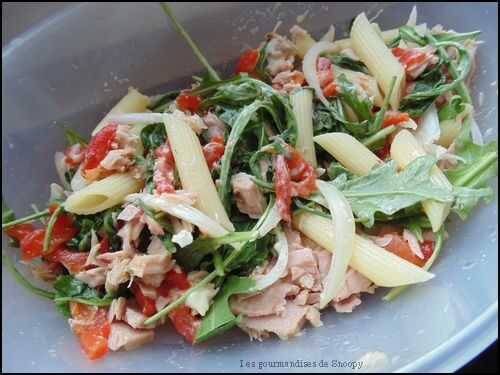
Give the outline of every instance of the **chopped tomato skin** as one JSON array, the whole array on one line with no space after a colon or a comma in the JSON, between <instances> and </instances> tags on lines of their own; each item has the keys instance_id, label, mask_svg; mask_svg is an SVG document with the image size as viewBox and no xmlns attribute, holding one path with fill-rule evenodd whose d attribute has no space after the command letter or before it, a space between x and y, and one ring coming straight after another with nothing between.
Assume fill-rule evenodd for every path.
<instances>
[{"instance_id":1,"label":"chopped tomato skin","mask_svg":"<svg viewBox=\"0 0 500 375\"><path fill-rule=\"evenodd\" d=\"M397 125L403 122L409 121L410 117L408 113L404 112L392 111L387 111L384 116L384 119L382 123L382 128L389 127L387 126L393 125Z\"/></svg>"},{"instance_id":2,"label":"chopped tomato skin","mask_svg":"<svg viewBox=\"0 0 500 375\"><path fill-rule=\"evenodd\" d=\"M223 155L225 151L224 139L223 136L217 135L211 136L210 142L203 146L203 153L208 165L209 169L212 170Z\"/></svg>"},{"instance_id":3,"label":"chopped tomato skin","mask_svg":"<svg viewBox=\"0 0 500 375\"><path fill-rule=\"evenodd\" d=\"M291 221L290 211L291 199L291 180L290 175L286 161L284 155L277 155L275 159L275 168L274 181L276 197L276 203L280 216L284 221L289 222Z\"/></svg>"},{"instance_id":4,"label":"chopped tomato skin","mask_svg":"<svg viewBox=\"0 0 500 375\"><path fill-rule=\"evenodd\" d=\"M99 243L99 252L101 253L105 253L109 251L109 238L106 236L104 236L102 240Z\"/></svg>"},{"instance_id":5,"label":"chopped tomato skin","mask_svg":"<svg viewBox=\"0 0 500 375\"><path fill-rule=\"evenodd\" d=\"M297 150L289 145L285 145L289 153L290 157L285 160L290 173L291 185L291 192L292 196L308 197L316 188L316 174L312 165L307 162Z\"/></svg>"},{"instance_id":6,"label":"chopped tomato skin","mask_svg":"<svg viewBox=\"0 0 500 375\"><path fill-rule=\"evenodd\" d=\"M131 287L131 290L134 295L137 302L142 311L143 314L147 316L151 316L155 314L156 312L156 307L155 300L149 297L144 296L138 283L134 282Z\"/></svg>"},{"instance_id":7,"label":"chopped tomato skin","mask_svg":"<svg viewBox=\"0 0 500 375\"><path fill-rule=\"evenodd\" d=\"M191 309L185 305L181 305L173 310L168 314L169 318L177 332L183 336L188 342L193 343L197 328L199 319L191 314Z\"/></svg>"},{"instance_id":8,"label":"chopped tomato skin","mask_svg":"<svg viewBox=\"0 0 500 375\"><path fill-rule=\"evenodd\" d=\"M163 145L158 147L155 151L155 155L157 158L155 164L153 178L153 182L155 189L158 193L175 193L174 182L174 176L175 162L171 148L167 140Z\"/></svg>"},{"instance_id":9,"label":"chopped tomato skin","mask_svg":"<svg viewBox=\"0 0 500 375\"><path fill-rule=\"evenodd\" d=\"M402 238L401 236L388 234L393 238L384 248L389 251L398 256L420 267L424 265L427 259L422 259L415 255L412 251L407 241Z\"/></svg>"},{"instance_id":10,"label":"chopped tomato skin","mask_svg":"<svg viewBox=\"0 0 500 375\"><path fill-rule=\"evenodd\" d=\"M94 360L104 356L108 350L108 339L111 327L107 319L107 312L105 308L99 308L96 310L94 306L90 306L75 302L70 302L70 311L73 318L77 322L73 322L72 328L74 332L79 338L82 349L89 359Z\"/></svg>"},{"instance_id":11,"label":"chopped tomato skin","mask_svg":"<svg viewBox=\"0 0 500 375\"><path fill-rule=\"evenodd\" d=\"M64 160L66 164L73 168L78 167L83 160L85 155L85 151L86 149L81 144L77 143L66 148L64 152L65 156Z\"/></svg>"},{"instance_id":12,"label":"chopped tomato skin","mask_svg":"<svg viewBox=\"0 0 500 375\"><path fill-rule=\"evenodd\" d=\"M425 240L424 242L420 244L422 252L424 256L424 260L427 261L432 255L434 251L434 241Z\"/></svg>"},{"instance_id":13,"label":"chopped tomato skin","mask_svg":"<svg viewBox=\"0 0 500 375\"><path fill-rule=\"evenodd\" d=\"M85 152L85 156L83 162L83 169L84 171L96 168L98 167L100 163L111 149L111 145L115 137L116 133L117 125L115 124L110 124L103 128L93 136L90 140Z\"/></svg>"},{"instance_id":14,"label":"chopped tomato skin","mask_svg":"<svg viewBox=\"0 0 500 375\"><path fill-rule=\"evenodd\" d=\"M337 92L337 87L335 83L334 82L330 82L323 90L323 93L325 97L329 97L334 96Z\"/></svg>"},{"instance_id":15,"label":"chopped tomato skin","mask_svg":"<svg viewBox=\"0 0 500 375\"><path fill-rule=\"evenodd\" d=\"M66 249L62 247L60 247L47 255L47 259L52 262L57 262L61 264L72 274L77 273L85 269L86 267L85 263L86 263L89 253L87 252L74 252Z\"/></svg>"},{"instance_id":16,"label":"chopped tomato skin","mask_svg":"<svg viewBox=\"0 0 500 375\"><path fill-rule=\"evenodd\" d=\"M165 276L164 280L160 286L157 290L160 295L167 297L170 290L176 288L182 290L188 289L191 285L187 278L186 273L182 272L179 273L174 270L170 270Z\"/></svg>"},{"instance_id":17,"label":"chopped tomato skin","mask_svg":"<svg viewBox=\"0 0 500 375\"><path fill-rule=\"evenodd\" d=\"M241 73L250 73L254 71L258 61L259 57L259 49L248 49L241 54L237 62L235 70L236 74Z\"/></svg>"},{"instance_id":18,"label":"chopped tomato skin","mask_svg":"<svg viewBox=\"0 0 500 375\"><path fill-rule=\"evenodd\" d=\"M194 95L190 95L183 93L181 93L176 99L176 103L179 110L184 111L196 112L203 99L199 96Z\"/></svg>"},{"instance_id":19,"label":"chopped tomato skin","mask_svg":"<svg viewBox=\"0 0 500 375\"><path fill-rule=\"evenodd\" d=\"M405 68L406 71L410 71L427 60L429 56L429 52L424 51L418 48L404 48L396 47L391 49L394 56L398 58L398 59Z\"/></svg>"},{"instance_id":20,"label":"chopped tomato skin","mask_svg":"<svg viewBox=\"0 0 500 375\"><path fill-rule=\"evenodd\" d=\"M32 232L36 229L34 225L31 223L20 223L22 224L17 224L10 227L5 230L6 234L10 237L17 240L17 241L21 241L25 236Z\"/></svg>"}]
</instances>

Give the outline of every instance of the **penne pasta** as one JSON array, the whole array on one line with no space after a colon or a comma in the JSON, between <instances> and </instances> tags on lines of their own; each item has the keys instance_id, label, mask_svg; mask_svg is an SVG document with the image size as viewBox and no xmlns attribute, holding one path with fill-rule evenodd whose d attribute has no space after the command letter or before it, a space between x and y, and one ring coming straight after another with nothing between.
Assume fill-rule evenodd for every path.
<instances>
[{"instance_id":1,"label":"penne pasta","mask_svg":"<svg viewBox=\"0 0 500 375\"><path fill-rule=\"evenodd\" d=\"M366 92L371 99L372 97L373 104L379 107L383 106L383 97L379 89L376 79L373 77L364 73L342 68L336 65L333 65L334 74L335 78L342 74L344 74L348 80L360 88L361 90Z\"/></svg>"},{"instance_id":2,"label":"penne pasta","mask_svg":"<svg viewBox=\"0 0 500 375\"><path fill-rule=\"evenodd\" d=\"M68 211L76 214L85 215L97 213L114 206L123 202L125 197L130 194L137 192L141 189L143 183L128 174L114 174L101 180L94 182L70 195L66 201L65 208Z\"/></svg>"},{"instance_id":3,"label":"penne pasta","mask_svg":"<svg viewBox=\"0 0 500 375\"><path fill-rule=\"evenodd\" d=\"M399 168L403 168L412 161L420 156L427 155L422 146L414 136L407 130L402 130L397 134L392 143L390 151L391 157L398 164ZM423 208L431 223L433 232L436 232L440 229L450 211L451 204L432 201L424 201L422 204ZM431 171L430 178L432 182L439 186L451 189L452 186L442 171L436 166L434 166Z\"/></svg>"},{"instance_id":4,"label":"penne pasta","mask_svg":"<svg viewBox=\"0 0 500 375\"><path fill-rule=\"evenodd\" d=\"M149 104L149 97L142 94L134 88L129 88L128 92L108 113L99 123L95 128L92 133L93 136L100 130L108 124L108 116L120 114L125 113L144 112Z\"/></svg>"},{"instance_id":5,"label":"penne pasta","mask_svg":"<svg viewBox=\"0 0 500 375\"><path fill-rule=\"evenodd\" d=\"M385 287L391 287L424 282L432 279L434 275L378 246L370 240L355 234L353 252L349 265L354 269L362 274L377 285ZM333 247L334 241L334 230L332 220L307 212L302 212L293 216L292 225L309 238L327 250L336 253Z\"/></svg>"},{"instance_id":6,"label":"penne pasta","mask_svg":"<svg viewBox=\"0 0 500 375\"><path fill-rule=\"evenodd\" d=\"M296 145L297 149L308 162L316 169L317 164L313 138L313 123L312 119L313 115L313 92L309 89L300 89L291 95L290 99L298 127L298 133Z\"/></svg>"},{"instance_id":7,"label":"penne pasta","mask_svg":"<svg viewBox=\"0 0 500 375\"><path fill-rule=\"evenodd\" d=\"M329 153L351 172L357 175L363 175L368 174L373 167L378 164L382 164L382 161L372 152L365 146L355 138L348 134L344 133L338 133L334 132L320 135L313 138L316 143L317 143Z\"/></svg>"},{"instance_id":8,"label":"penne pasta","mask_svg":"<svg viewBox=\"0 0 500 375\"><path fill-rule=\"evenodd\" d=\"M234 227L229 218L220 199L206 162L198 137L187 123L180 117L173 114L164 114L164 121L167 135L173 154L183 189L188 191L197 195L197 199L195 207L216 221L229 231L233 231Z\"/></svg>"},{"instance_id":9,"label":"penne pasta","mask_svg":"<svg viewBox=\"0 0 500 375\"><path fill-rule=\"evenodd\" d=\"M393 110L398 110L400 99L405 82L405 71L403 66L387 47L383 39L377 33L366 17L365 13L361 13L356 18L351 29L351 38L352 48L378 82L384 94L388 93L390 89L392 78L396 76L396 82L389 102Z\"/></svg>"},{"instance_id":10,"label":"penne pasta","mask_svg":"<svg viewBox=\"0 0 500 375\"><path fill-rule=\"evenodd\" d=\"M296 50L298 56L302 59L303 59L308 50L313 46L316 42L307 31L306 32L294 33L292 35L292 42L294 43Z\"/></svg>"}]
</instances>

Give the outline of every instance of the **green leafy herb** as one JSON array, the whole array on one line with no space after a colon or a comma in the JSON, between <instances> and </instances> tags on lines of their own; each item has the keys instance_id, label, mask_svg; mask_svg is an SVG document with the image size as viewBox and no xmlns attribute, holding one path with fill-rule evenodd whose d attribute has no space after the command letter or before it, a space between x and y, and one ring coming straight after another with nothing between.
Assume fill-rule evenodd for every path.
<instances>
[{"instance_id":1,"label":"green leafy herb","mask_svg":"<svg viewBox=\"0 0 500 375\"><path fill-rule=\"evenodd\" d=\"M267 83L271 82L271 78L266 68L267 62L266 52L266 48L269 42L265 42L259 50L259 58L258 60L255 68L255 72L260 79Z\"/></svg>"},{"instance_id":2,"label":"green leafy herb","mask_svg":"<svg viewBox=\"0 0 500 375\"><path fill-rule=\"evenodd\" d=\"M214 237L199 237L193 241L190 245L186 246L176 253L175 258L177 263L180 264L183 269L190 271L196 268L200 263L204 257L214 252L222 246L239 242L255 241L257 233L253 231L241 231L237 232L232 232L220 237L212 238Z\"/></svg>"},{"instance_id":3,"label":"green leafy herb","mask_svg":"<svg viewBox=\"0 0 500 375\"><path fill-rule=\"evenodd\" d=\"M6 224L7 223L15 220L15 215L13 211L8 207L2 195L2 224Z\"/></svg>"},{"instance_id":4,"label":"green leafy herb","mask_svg":"<svg viewBox=\"0 0 500 375\"><path fill-rule=\"evenodd\" d=\"M465 105L464 105L462 97L458 95L454 95L438 112L439 120L440 121L453 120L461 113L466 109Z\"/></svg>"},{"instance_id":5,"label":"green leafy herb","mask_svg":"<svg viewBox=\"0 0 500 375\"><path fill-rule=\"evenodd\" d=\"M369 72L366 66L363 62L354 60L346 56L342 55L332 55L328 57L332 63L341 67L347 69L360 72L367 74L369 74Z\"/></svg>"},{"instance_id":6,"label":"green leafy herb","mask_svg":"<svg viewBox=\"0 0 500 375\"><path fill-rule=\"evenodd\" d=\"M367 95L357 90L356 86L349 81L344 74L340 74L337 80L339 87L339 93L341 97L344 101L354 112L358 118L362 122L367 122L371 120L373 116L372 113L372 103Z\"/></svg>"},{"instance_id":7,"label":"green leafy herb","mask_svg":"<svg viewBox=\"0 0 500 375\"><path fill-rule=\"evenodd\" d=\"M455 42L461 42L470 39L474 39L478 37L481 33L481 31L473 31L471 32L464 33L450 32L446 32L437 34L433 34L433 36L437 41L442 42L450 41Z\"/></svg>"},{"instance_id":8,"label":"green leafy herb","mask_svg":"<svg viewBox=\"0 0 500 375\"><path fill-rule=\"evenodd\" d=\"M60 126L63 130L67 141L68 146L71 146L78 143L82 145L82 146L86 146L87 144L86 139L78 134L77 132L65 125L60 123L56 125Z\"/></svg>"},{"instance_id":9,"label":"green leafy herb","mask_svg":"<svg viewBox=\"0 0 500 375\"><path fill-rule=\"evenodd\" d=\"M141 141L143 145L145 150L155 149L160 146L164 144L166 140L166 134L165 125L161 123L155 124L150 124L143 128L140 134Z\"/></svg>"},{"instance_id":10,"label":"green leafy herb","mask_svg":"<svg viewBox=\"0 0 500 375\"><path fill-rule=\"evenodd\" d=\"M427 156L421 156L410 163L401 172L397 174L395 162L391 161L375 168L367 175L347 180L344 174L333 181L349 201L356 216L366 226L371 227L375 220L375 213L379 212L389 215L427 199L431 199L441 202L452 202L454 197L452 191L438 186L432 183L429 177L429 173L435 162L434 158Z\"/></svg>"},{"instance_id":11,"label":"green leafy herb","mask_svg":"<svg viewBox=\"0 0 500 375\"><path fill-rule=\"evenodd\" d=\"M70 317L69 301L74 301L85 304L97 306L108 306L112 301L115 295L106 295L101 297L97 289L89 287L88 285L70 275L62 275L57 278L53 285L56 292L54 297L54 301L56 305L56 309L66 317Z\"/></svg>"},{"instance_id":12,"label":"green leafy herb","mask_svg":"<svg viewBox=\"0 0 500 375\"><path fill-rule=\"evenodd\" d=\"M154 97L151 97L150 103L148 107L148 109L154 112L159 112L161 113L165 111L168 107L176 98L180 93L180 91L178 90L174 90L168 92L164 94L158 95Z\"/></svg>"},{"instance_id":13,"label":"green leafy herb","mask_svg":"<svg viewBox=\"0 0 500 375\"><path fill-rule=\"evenodd\" d=\"M248 277L229 276L224 283L222 289L217 295L210 309L207 314L203 319L201 324L196 333L195 342L199 343L224 332L233 327L241 321L241 316L236 317L231 311L229 304L229 300L230 296L239 293L247 293L251 291L255 288L255 280Z\"/></svg>"}]
</instances>

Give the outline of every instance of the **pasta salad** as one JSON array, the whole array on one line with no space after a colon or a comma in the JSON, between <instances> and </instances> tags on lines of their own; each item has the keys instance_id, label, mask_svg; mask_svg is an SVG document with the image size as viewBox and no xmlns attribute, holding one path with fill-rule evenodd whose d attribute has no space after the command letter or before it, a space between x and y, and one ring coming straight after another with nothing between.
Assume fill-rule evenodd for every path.
<instances>
[{"instance_id":1,"label":"pasta salad","mask_svg":"<svg viewBox=\"0 0 500 375\"><path fill-rule=\"evenodd\" d=\"M470 88L480 31L462 33L417 22L416 7L404 26L384 32L362 12L351 23L349 39L336 39L334 25L318 39L296 24L287 32L269 31L260 45L244 51L234 65L234 74L224 79L210 64L165 3L160 6L207 71L202 77L193 77L191 86L158 95L146 95L133 88L116 104L86 138L64 126L68 147L53 156L60 182L51 184L47 208L18 219L3 200L2 228L28 271L47 285L35 285L19 271L11 255L3 251L2 260L17 281L33 293L50 301L66 319L88 359L99 359L109 351L132 350L150 342L167 323L188 342L197 345L237 326L257 341L274 335L284 340L297 335L305 326L322 327L321 316L330 312L351 313L361 302L361 298L379 288L388 288L382 299L390 302L413 284L428 282L435 276L431 271L446 238L445 223L452 214L465 220L478 203L494 196L487 182L497 175L497 141L485 144L475 120Z\"/></svg>"}]
</instances>

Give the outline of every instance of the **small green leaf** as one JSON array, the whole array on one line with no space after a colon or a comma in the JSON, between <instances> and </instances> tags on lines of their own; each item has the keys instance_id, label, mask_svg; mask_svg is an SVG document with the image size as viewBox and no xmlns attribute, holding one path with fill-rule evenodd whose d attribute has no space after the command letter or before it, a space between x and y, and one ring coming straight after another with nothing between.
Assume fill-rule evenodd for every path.
<instances>
[{"instance_id":1,"label":"small green leaf","mask_svg":"<svg viewBox=\"0 0 500 375\"><path fill-rule=\"evenodd\" d=\"M80 135L75 131L67 126L63 124L56 124L59 126L63 129L67 142L68 146L71 146L75 144L81 144L82 146L86 146L87 142L85 138Z\"/></svg>"},{"instance_id":2,"label":"small green leaf","mask_svg":"<svg viewBox=\"0 0 500 375\"><path fill-rule=\"evenodd\" d=\"M199 343L228 330L238 324L242 317L235 317L229 306L229 297L238 293L247 293L251 291L255 288L255 282L252 278L244 277L230 276L224 283L222 289L217 295L210 309L207 314L203 319L201 324L196 333L195 342Z\"/></svg>"}]
</instances>

